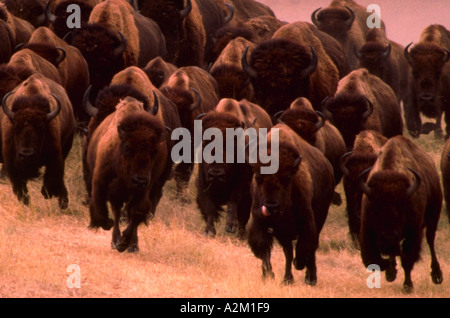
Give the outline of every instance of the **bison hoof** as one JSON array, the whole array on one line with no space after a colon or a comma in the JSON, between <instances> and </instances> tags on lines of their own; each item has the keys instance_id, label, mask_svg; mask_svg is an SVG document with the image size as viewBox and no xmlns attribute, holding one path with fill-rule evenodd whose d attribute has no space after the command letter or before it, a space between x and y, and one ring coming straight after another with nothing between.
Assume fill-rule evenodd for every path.
<instances>
[{"instance_id":1,"label":"bison hoof","mask_svg":"<svg viewBox=\"0 0 450 318\"><path fill-rule=\"evenodd\" d=\"M113 226L114 225L114 221L112 219L108 218L109 219L99 221L97 220L91 220L91 222L89 226L89 228L97 228L101 227L102 229L106 231L110 230Z\"/></svg>"},{"instance_id":2,"label":"bison hoof","mask_svg":"<svg viewBox=\"0 0 450 318\"><path fill-rule=\"evenodd\" d=\"M431 273L432 280L434 284L441 284L443 282L443 278L442 271L439 269L435 270L434 269Z\"/></svg>"},{"instance_id":3,"label":"bison hoof","mask_svg":"<svg viewBox=\"0 0 450 318\"><path fill-rule=\"evenodd\" d=\"M30 201L30 197L27 195L24 196L18 200L22 201L23 204L27 206L29 205Z\"/></svg>"},{"instance_id":4,"label":"bison hoof","mask_svg":"<svg viewBox=\"0 0 450 318\"><path fill-rule=\"evenodd\" d=\"M50 199L54 196L50 194L49 193L45 187L43 186L42 185L41 192L41 193L45 199Z\"/></svg>"},{"instance_id":5,"label":"bison hoof","mask_svg":"<svg viewBox=\"0 0 450 318\"><path fill-rule=\"evenodd\" d=\"M210 237L215 237L216 233L215 229L205 229L204 234L205 236Z\"/></svg>"},{"instance_id":6,"label":"bison hoof","mask_svg":"<svg viewBox=\"0 0 450 318\"><path fill-rule=\"evenodd\" d=\"M285 277L284 278L282 284L285 285L292 285L294 283L294 279L292 275L291 276Z\"/></svg>"},{"instance_id":7,"label":"bison hoof","mask_svg":"<svg viewBox=\"0 0 450 318\"><path fill-rule=\"evenodd\" d=\"M227 223L225 228L228 233L235 233L237 229L237 225L234 223L230 223L232 222L228 223Z\"/></svg>"},{"instance_id":8,"label":"bison hoof","mask_svg":"<svg viewBox=\"0 0 450 318\"><path fill-rule=\"evenodd\" d=\"M135 244L131 245L130 245L127 250L128 253L135 253L139 252L139 249L137 245Z\"/></svg>"},{"instance_id":9,"label":"bison hoof","mask_svg":"<svg viewBox=\"0 0 450 318\"><path fill-rule=\"evenodd\" d=\"M64 210L68 208L68 204L69 200L66 198L60 198L59 201L59 206L61 210Z\"/></svg>"},{"instance_id":10,"label":"bison hoof","mask_svg":"<svg viewBox=\"0 0 450 318\"><path fill-rule=\"evenodd\" d=\"M397 274L397 270L396 268L388 267L385 274L386 281L391 282L395 281Z\"/></svg>"},{"instance_id":11,"label":"bison hoof","mask_svg":"<svg viewBox=\"0 0 450 318\"><path fill-rule=\"evenodd\" d=\"M294 266L296 270L303 270L305 268L306 264L306 260L304 259L299 259L297 256L293 261Z\"/></svg>"},{"instance_id":12,"label":"bison hoof","mask_svg":"<svg viewBox=\"0 0 450 318\"><path fill-rule=\"evenodd\" d=\"M317 277L311 273L307 270L305 277L305 282L307 285L314 286L317 284Z\"/></svg>"},{"instance_id":13,"label":"bison hoof","mask_svg":"<svg viewBox=\"0 0 450 318\"><path fill-rule=\"evenodd\" d=\"M332 204L338 206L340 206L342 204L342 200L341 196L338 192L334 192L333 198L332 200Z\"/></svg>"},{"instance_id":14,"label":"bison hoof","mask_svg":"<svg viewBox=\"0 0 450 318\"><path fill-rule=\"evenodd\" d=\"M405 294L409 294L413 292L414 288L413 289L413 284L411 283L407 284L409 283L404 283L403 286L403 291Z\"/></svg>"}]
</instances>

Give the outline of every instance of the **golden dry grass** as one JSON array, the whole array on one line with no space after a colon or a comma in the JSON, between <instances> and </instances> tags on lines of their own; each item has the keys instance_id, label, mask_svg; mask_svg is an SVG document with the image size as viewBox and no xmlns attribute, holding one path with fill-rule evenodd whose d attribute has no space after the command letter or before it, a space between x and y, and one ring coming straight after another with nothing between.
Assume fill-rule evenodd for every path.
<instances>
[{"instance_id":1,"label":"golden dry grass","mask_svg":"<svg viewBox=\"0 0 450 318\"><path fill-rule=\"evenodd\" d=\"M81 204L84 195L80 158L80 140L77 138L66 164L66 178L70 196L69 210L62 212L58 209L56 200L44 200L40 194L40 179L30 184L31 204L28 208L17 202L7 181L0 185L0 297L141 297L170 298L174 297L255 298L347 297L351 298L386 297L450 297L450 230L446 214L442 214L436 238L436 247L444 277L443 285L434 285L430 278L430 255L425 241L422 248L422 260L417 263L412 273L415 290L410 296L402 293L403 272L398 264L399 273L396 282L387 283L382 274L381 289L369 289L365 283L369 275L363 266L358 251L354 249L349 238L344 204L339 207L332 206L326 223L320 237L320 247L317 253L318 283L313 287L304 284L304 271L294 271L295 283L285 287L281 282L284 272L284 256L279 245L274 246L272 260L276 279L264 281L261 277L261 262L253 256L246 242L241 242L224 231L224 221L217 225L218 234L214 239L202 236L204 224L194 203L195 191L192 179L189 189L192 203L183 206L171 197L175 184L169 180L155 218L148 227L139 227L140 252L135 254L120 253L110 248L111 232L89 230L87 226L89 221L87 208ZM443 143L434 141L433 136L426 136L416 141L430 153L438 164ZM66 284L70 274L66 269L71 263L80 266L81 288L69 289Z\"/></svg>"}]
</instances>

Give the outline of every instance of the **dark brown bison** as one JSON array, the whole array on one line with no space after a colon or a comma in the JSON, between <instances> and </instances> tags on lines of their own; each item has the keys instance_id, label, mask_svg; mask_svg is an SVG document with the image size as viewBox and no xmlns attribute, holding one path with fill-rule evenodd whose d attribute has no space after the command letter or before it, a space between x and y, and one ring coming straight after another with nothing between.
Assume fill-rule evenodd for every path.
<instances>
[{"instance_id":1,"label":"dark brown bison","mask_svg":"<svg viewBox=\"0 0 450 318\"><path fill-rule=\"evenodd\" d=\"M281 122L287 125L301 137L306 141L320 150L330 162L333 167L333 172L335 179L335 184L338 185L342 177L342 172L340 168L340 158L346 151L345 141L337 128L326 120L325 116L321 113L314 110L311 104L306 98L302 97L295 100L288 109L278 116L277 116ZM332 203L341 204L341 200L340 195L336 192Z\"/></svg>"},{"instance_id":2,"label":"dark brown bison","mask_svg":"<svg viewBox=\"0 0 450 318\"><path fill-rule=\"evenodd\" d=\"M90 14L89 23L82 28L73 30L66 39L70 44L78 48L83 55L89 65L90 79L92 86L92 96L95 97L99 89L109 84L114 74L129 66L137 66L144 67L153 57L166 55L166 49L164 37L156 23L150 19L143 16L134 10L126 1L107 0L96 5Z\"/></svg>"},{"instance_id":3,"label":"dark brown bison","mask_svg":"<svg viewBox=\"0 0 450 318\"><path fill-rule=\"evenodd\" d=\"M444 197L446 205L447 215L448 213L449 223L450 221L450 143L449 139L448 139L445 144L442 153L440 164L440 166L442 174L442 180L444 193Z\"/></svg>"},{"instance_id":4,"label":"dark brown bison","mask_svg":"<svg viewBox=\"0 0 450 318\"><path fill-rule=\"evenodd\" d=\"M407 61L403 53L404 47L393 41L389 41L386 36L384 30L375 28L369 31L364 43L355 53L359 60L360 66L367 69L372 74L377 76L389 85L394 91L399 102L407 103L407 99L409 92L409 87L411 79L411 71Z\"/></svg>"},{"instance_id":5,"label":"dark brown bison","mask_svg":"<svg viewBox=\"0 0 450 318\"><path fill-rule=\"evenodd\" d=\"M355 246L359 248L359 237L361 214L361 206L362 192L359 186L359 176L364 170L373 166L377 158L381 148L386 143L387 139L378 132L371 130L364 130L359 133L355 139L352 151L345 154L340 158L340 167L343 174L343 185L345 193L347 205L347 213L350 236ZM361 179L366 182L366 175Z\"/></svg>"},{"instance_id":6,"label":"dark brown bison","mask_svg":"<svg viewBox=\"0 0 450 318\"><path fill-rule=\"evenodd\" d=\"M241 63L241 58L243 53L247 47L250 54L255 47L253 43L241 37L237 37L228 43L212 66L210 72L217 82L218 86L219 98L231 98L239 100L246 99L250 101L254 100L254 92L248 76L243 69Z\"/></svg>"},{"instance_id":7,"label":"dark brown bison","mask_svg":"<svg viewBox=\"0 0 450 318\"><path fill-rule=\"evenodd\" d=\"M64 162L72 146L75 123L72 107L63 87L40 74L36 73L32 75L13 91L5 95L2 101L1 124L3 165L13 187L13 191L19 200L28 206L29 198L27 186L27 181L36 178L40 175L39 169L44 166L45 170L41 192L45 198L58 197L60 209L66 209L68 205L68 194L64 182Z\"/></svg>"},{"instance_id":8,"label":"dark brown bison","mask_svg":"<svg viewBox=\"0 0 450 318\"><path fill-rule=\"evenodd\" d=\"M78 49L68 44L57 36L48 27L38 27L33 33L29 41L22 47L30 49L54 64L57 68L61 77L62 83L66 90L73 107L75 116L78 121L84 123L88 122L88 118L82 107L82 98L85 91L89 85L89 69L86 61Z\"/></svg>"},{"instance_id":9,"label":"dark brown bison","mask_svg":"<svg viewBox=\"0 0 450 318\"><path fill-rule=\"evenodd\" d=\"M0 64L8 62L10 58L13 53L15 46L15 41L13 37L12 32L10 28L6 22L2 20L0 20Z\"/></svg>"},{"instance_id":10,"label":"dark brown bison","mask_svg":"<svg viewBox=\"0 0 450 318\"><path fill-rule=\"evenodd\" d=\"M405 110L405 118L407 127L410 133L413 137L417 137L422 133L428 133L431 126L435 131L435 135L442 138L442 132L441 123L442 113L445 113L446 131L446 138L450 133L450 95L450 62L450 31L441 25L430 25L422 31L421 37L419 42L409 49L411 44L406 47L404 51L405 56L412 69L413 78L410 95L410 102ZM431 118L435 118L435 125L422 126L420 115L421 113L427 117Z\"/></svg>"},{"instance_id":11,"label":"dark brown bison","mask_svg":"<svg viewBox=\"0 0 450 318\"><path fill-rule=\"evenodd\" d=\"M153 85L159 88L177 69L177 67L171 63L166 62L159 56L153 59L147 63L143 69L149 78Z\"/></svg>"},{"instance_id":12,"label":"dark brown bison","mask_svg":"<svg viewBox=\"0 0 450 318\"><path fill-rule=\"evenodd\" d=\"M197 204L206 223L205 235L215 236L216 232L214 222L218 221L224 205L228 205L226 229L227 232L235 232L238 228L238 236L243 239L246 233L245 228L250 215L251 199L249 189L252 173L251 167L243 160L239 163L238 152L238 146L239 142L235 139L233 162L227 162L226 158L228 149L225 149L225 142L231 132L226 129L243 129L244 133L249 128L256 129L257 135L260 128L264 128L268 131L272 125L270 117L261 107L245 100L239 102L232 99L222 99L217 106L215 111L208 112L202 119L203 131L209 128L215 128L221 131L224 143L223 147L215 152L221 152L220 158L223 162L216 161L207 163L205 157L199 165L199 171L196 182L197 190ZM204 141L203 148L207 147L211 142Z\"/></svg>"},{"instance_id":13,"label":"dark brown bison","mask_svg":"<svg viewBox=\"0 0 450 318\"><path fill-rule=\"evenodd\" d=\"M13 48L20 43L24 43L28 41L34 29L34 27L27 21L15 16L9 12L5 4L0 2L0 19L4 21L9 26L9 30L13 39L14 39L14 44Z\"/></svg>"},{"instance_id":14,"label":"dark brown bison","mask_svg":"<svg viewBox=\"0 0 450 318\"><path fill-rule=\"evenodd\" d=\"M350 73L340 81L337 91L334 97L327 98L322 105L324 113L330 120L340 131L345 141L348 150L351 150L356 136L360 131L368 129L374 130L389 138L403 133L403 124L400 105L398 103L394 92L389 86L376 76L371 74L365 69L358 69Z\"/></svg>"},{"instance_id":15,"label":"dark brown bison","mask_svg":"<svg viewBox=\"0 0 450 318\"><path fill-rule=\"evenodd\" d=\"M372 264L377 264L382 271L386 270L386 279L390 282L395 280L397 271L395 257L400 256L405 276L403 287L405 292L411 292L413 288L411 273L414 264L419 260L424 228L426 228L426 239L430 249L431 259L431 277L434 284L442 284L443 276L435 252L434 241L442 204L442 192L439 176L433 160L427 153L403 136L397 136L388 140L381 150L378 158L367 178L367 183L361 181L361 189L364 193L362 200L360 240L362 261L366 267ZM384 258L380 255L389 256L389 260Z\"/></svg>"},{"instance_id":16,"label":"dark brown bison","mask_svg":"<svg viewBox=\"0 0 450 318\"><path fill-rule=\"evenodd\" d=\"M228 24L232 25L236 25L247 21L250 19L261 16L268 16L275 17L274 13L270 7L257 1L253 0L214 0L217 2L224 12L224 15L229 16L226 19ZM230 11L232 9L232 17Z\"/></svg>"},{"instance_id":17,"label":"dark brown bison","mask_svg":"<svg viewBox=\"0 0 450 318\"><path fill-rule=\"evenodd\" d=\"M80 26L83 27L88 23L89 17L94 7L104 0L58 0L60 1L49 0L46 5L44 11L45 17L50 25L49 27L61 38L73 30L67 26L68 17L74 13L70 9L68 13L68 5L75 5L79 6L81 15L80 16Z\"/></svg>"},{"instance_id":18,"label":"dark brown bison","mask_svg":"<svg viewBox=\"0 0 450 318\"><path fill-rule=\"evenodd\" d=\"M195 66L187 66L180 68L170 76L168 80L160 88L161 92L176 105L182 127L187 128L192 136L194 135L194 120L199 115L214 110L219 101L217 82L207 71ZM177 165L174 172L174 176L177 183L177 197L186 200L182 194L187 186L193 171L193 154L193 150L194 144L192 143L190 163L182 162Z\"/></svg>"},{"instance_id":19,"label":"dark brown bison","mask_svg":"<svg viewBox=\"0 0 450 318\"><path fill-rule=\"evenodd\" d=\"M334 95L339 79L338 71L335 65L324 50L320 40L316 37L307 23L303 22L298 22L285 25L276 31L271 40L260 43L253 51L248 62L244 51L242 59L243 68L250 77L255 93L256 101L272 115L281 110L287 109L292 102L299 97L305 97L310 100L315 109L319 109L322 100L327 96Z\"/></svg>"},{"instance_id":20,"label":"dark brown bison","mask_svg":"<svg viewBox=\"0 0 450 318\"><path fill-rule=\"evenodd\" d=\"M367 25L367 20L371 13L367 12L366 8L359 5L352 0L332 0L328 7L323 9L319 8L312 13L311 18L312 22L316 25L318 29L334 37L342 46L346 56L350 71L357 69L359 66L358 60L354 53L357 49L363 45L367 33L370 29ZM381 29L385 29L384 23L381 20Z\"/></svg>"},{"instance_id":21,"label":"dark brown bison","mask_svg":"<svg viewBox=\"0 0 450 318\"><path fill-rule=\"evenodd\" d=\"M15 16L22 19L27 21L36 28L41 26L48 25L45 14L46 0L3 0L9 12L11 12Z\"/></svg>"},{"instance_id":22,"label":"dark brown bison","mask_svg":"<svg viewBox=\"0 0 450 318\"><path fill-rule=\"evenodd\" d=\"M150 114L143 109L143 104L132 97L125 97L116 107L116 111L103 120L94 132L88 146L86 161L88 167L92 172L92 198L89 205L90 219L90 228L101 228L108 230L114 226L111 246L121 252L125 251L134 252L138 251L138 241L137 228L142 223L146 223L149 217L154 214L157 206L155 192L160 192L168 176L165 170L165 166L169 155L166 144L168 137L163 122L156 116ZM129 225L121 234L119 223L122 207L124 203L128 215ZM114 221L108 217L108 201L111 205L114 217Z\"/></svg>"},{"instance_id":23,"label":"dark brown bison","mask_svg":"<svg viewBox=\"0 0 450 318\"><path fill-rule=\"evenodd\" d=\"M274 236L283 248L286 262L283 282L289 284L293 282L293 277L291 269L292 261L297 271L306 267L305 283L315 285L317 281L317 273L315 255L319 242L319 234L325 221L333 196L335 186L332 166L320 151L305 141L286 125L278 124L272 128L267 138L270 150L272 146L274 132L276 128L279 134L278 158L279 164L278 172L272 174L262 174L260 169L263 164L259 162L252 165L254 175L251 184L252 204L251 208L252 220L249 227L248 242L255 256L262 260L262 271L263 277L274 277L270 260ZM293 243L296 239L295 258L293 251Z\"/></svg>"},{"instance_id":24,"label":"dark brown bison","mask_svg":"<svg viewBox=\"0 0 450 318\"><path fill-rule=\"evenodd\" d=\"M138 8L143 15L152 19L157 22L161 29L166 40L168 54L166 61L174 64L179 67L184 66L194 66L205 67L211 60L211 52L214 44L213 37L216 31L225 24L225 19L223 11L217 3L213 0L159 0L153 1L137 0Z\"/></svg>"}]
</instances>

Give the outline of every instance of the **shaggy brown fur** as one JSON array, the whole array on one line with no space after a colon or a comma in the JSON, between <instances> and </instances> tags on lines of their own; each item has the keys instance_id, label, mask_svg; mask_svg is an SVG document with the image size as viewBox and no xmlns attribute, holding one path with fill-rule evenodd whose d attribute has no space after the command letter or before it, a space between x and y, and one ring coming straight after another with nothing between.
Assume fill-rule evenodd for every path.
<instances>
[{"instance_id":1,"label":"shaggy brown fur","mask_svg":"<svg viewBox=\"0 0 450 318\"><path fill-rule=\"evenodd\" d=\"M293 262L296 269L300 270L306 267L305 282L311 285L315 285L317 281L315 253L318 246L319 234L325 221L334 191L334 179L331 165L319 150L309 144L283 123L274 126L268 136L269 145L273 129L279 129L279 170L274 174L261 175L260 170L261 162L253 166L254 175L251 186L252 198L252 221L249 228L249 244L255 256L262 260L262 273L264 277L274 277L270 261L270 257L274 236L282 246L286 259L285 267L284 282L289 284L293 282L291 267ZM293 240L297 240L295 248L295 259L293 251ZM299 164L298 158L302 158Z\"/></svg>"},{"instance_id":2,"label":"shaggy brown fur","mask_svg":"<svg viewBox=\"0 0 450 318\"><path fill-rule=\"evenodd\" d=\"M411 271L414 265L420 257L420 252L423 235L423 228L426 228L426 238L430 249L431 259L431 276L434 283L439 285L442 281L442 274L436 255L434 247L434 239L442 204L442 193L439 176L433 161L425 152L403 136L397 136L388 140L381 150L380 154L367 179L368 190L364 190L361 214L361 254L364 265L378 264L382 270L386 270L386 280L391 281L396 279L395 256L400 254L405 276L403 285L405 292L411 292L413 288L411 277ZM407 190L415 183L419 183L418 187L408 195ZM381 254L390 255L390 260L381 258ZM413 169L419 176L414 176L409 169Z\"/></svg>"},{"instance_id":3,"label":"shaggy brown fur","mask_svg":"<svg viewBox=\"0 0 450 318\"><path fill-rule=\"evenodd\" d=\"M72 107L63 87L40 74L36 73L32 75L16 88L14 94L8 98L6 106L15 114L12 119L2 112L1 132L2 138L2 152L4 167L17 198L25 204L29 205L29 196L26 184L28 180L39 176L39 168L44 166L45 170L41 192L45 198L58 197L60 209L65 209L68 205L68 194L64 182L64 161L70 151L73 139L75 123ZM50 92L56 95L61 103L61 110L50 122L46 117L49 112L55 110L57 106L57 102Z\"/></svg>"},{"instance_id":4,"label":"shaggy brown fur","mask_svg":"<svg viewBox=\"0 0 450 318\"><path fill-rule=\"evenodd\" d=\"M176 66L163 60L161 57L156 57L148 62L146 66L143 69L147 75L154 86L158 88L177 70Z\"/></svg>"},{"instance_id":5,"label":"shaggy brown fur","mask_svg":"<svg viewBox=\"0 0 450 318\"><path fill-rule=\"evenodd\" d=\"M450 222L450 143L449 139L448 139L445 144L443 149L441 158L440 163L440 167L442 174L442 181L444 193L444 197L446 205L447 214Z\"/></svg>"},{"instance_id":6,"label":"shaggy brown fur","mask_svg":"<svg viewBox=\"0 0 450 318\"><path fill-rule=\"evenodd\" d=\"M36 28L43 25L48 25L44 12L45 6L47 2L46 0L3 0L9 12L10 12L15 16L29 22Z\"/></svg>"},{"instance_id":7,"label":"shaggy brown fur","mask_svg":"<svg viewBox=\"0 0 450 318\"><path fill-rule=\"evenodd\" d=\"M4 3L0 3L0 19L6 22L9 27L12 37L14 40L14 44L13 48L19 44L26 43L29 39L34 29L34 27L27 21L15 16L9 11Z\"/></svg>"}]
</instances>

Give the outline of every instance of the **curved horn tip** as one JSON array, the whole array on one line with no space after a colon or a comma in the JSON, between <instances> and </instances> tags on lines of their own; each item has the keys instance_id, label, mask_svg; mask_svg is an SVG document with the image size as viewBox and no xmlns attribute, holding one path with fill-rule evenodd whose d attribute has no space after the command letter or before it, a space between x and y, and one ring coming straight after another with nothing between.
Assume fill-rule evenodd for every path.
<instances>
[{"instance_id":1,"label":"curved horn tip","mask_svg":"<svg viewBox=\"0 0 450 318\"><path fill-rule=\"evenodd\" d=\"M225 21L223 22L228 23L233 19L235 10L234 11L234 7L233 5L229 3L225 3L225 7L226 5L229 9L229 14L225 17Z\"/></svg>"},{"instance_id":2,"label":"curved horn tip","mask_svg":"<svg viewBox=\"0 0 450 318\"><path fill-rule=\"evenodd\" d=\"M358 177L358 181L360 188L364 194L365 193L367 196L371 196L372 194L372 190L363 180L364 176L371 171L373 167L370 167L362 171Z\"/></svg>"},{"instance_id":3,"label":"curved horn tip","mask_svg":"<svg viewBox=\"0 0 450 318\"><path fill-rule=\"evenodd\" d=\"M250 78L256 79L258 76L257 71L252 67L248 64L247 59L247 55L249 47L247 46L244 50L242 54L241 60L241 64L244 71Z\"/></svg>"},{"instance_id":4,"label":"curved horn tip","mask_svg":"<svg viewBox=\"0 0 450 318\"><path fill-rule=\"evenodd\" d=\"M154 104L151 111L151 114L156 115L157 115L157 114L159 110L159 99L155 91L156 90L153 90Z\"/></svg>"},{"instance_id":5,"label":"curved horn tip","mask_svg":"<svg viewBox=\"0 0 450 318\"><path fill-rule=\"evenodd\" d=\"M46 115L48 121L50 121L56 117L60 112L62 107L60 99L54 94L55 93L50 92L50 96L51 94L56 101L57 102L57 106L56 109L48 113L47 116Z\"/></svg>"},{"instance_id":6,"label":"curved horn tip","mask_svg":"<svg viewBox=\"0 0 450 318\"><path fill-rule=\"evenodd\" d=\"M90 85L86 90L84 95L83 98L83 107L88 115L92 117L96 115L98 111L98 109L90 103L90 94L92 87L92 85Z\"/></svg>"},{"instance_id":7,"label":"curved horn tip","mask_svg":"<svg viewBox=\"0 0 450 318\"><path fill-rule=\"evenodd\" d=\"M186 17L191 11L192 9L192 5L191 0L187 0L186 5L183 9L179 11L179 17L182 19Z\"/></svg>"},{"instance_id":8,"label":"curved horn tip","mask_svg":"<svg viewBox=\"0 0 450 318\"><path fill-rule=\"evenodd\" d=\"M311 15L311 20L316 27L319 27L320 25L320 23L317 18L317 12L321 10L321 7L320 7L314 11L313 12Z\"/></svg>"},{"instance_id":9,"label":"curved horn tip","mask_svg":"<svg viewBox=\"0 0 450 318\"><path fill-rule=\"evenodd\" d=\"M3 99L2 100L2 109L3 111L12 122L14 118L14 113L6 104L7 100L9 96L15 93L15 91L11 91L4 95Z\"/></svg>"},{"instance_id":10,"label":"curved horn tip","mask_svg":"<svg viewBox=\"0 0 450 318\"><path fill-rule=\"evenodd\" d=\"M339 165L340 169L345 176L348 176L350 173L347 167L346 166L347 158L354 153L352 152L354 151L349 151L341 156L339 160Z\"/></svg>"},{"instance_id":11,"label":"curved horn tip","mask_svg":"<svg viewBox=\"0 0 450 318\"><path fill-rule=\"evenodd\" d=\"M50 5L52 1L53 0L49 0L46 5L44 11L46 19L52 23L54 23L55 22L57 17L56 15L52 13Z\"/></svg>"},{"instance_id":12,"label":"curved horn tip","mask_svg":"<svg viewBox=\"0 0 450 318\"><path fill-rule=\"evenodd\" d=\"M191 87L190 89L195 93L197 97L196 99L191 106L190 110L192 111L200 107L202 101L200 93L195 88Z\"/></svg>"},{"instance_id":13,"label":"curved horn tip","mask_svg":"<svg viewBox=\"0 0 450 318\"><path fill-rule=\"evenodd\" d=\"M407 196L409 196L411 195L419 189L421 182L421 178L417 171L409 167L406 168L411 171L414 175L415 176L415 180L413 184L407 189Z\"/></svg>"}]
</instances>

